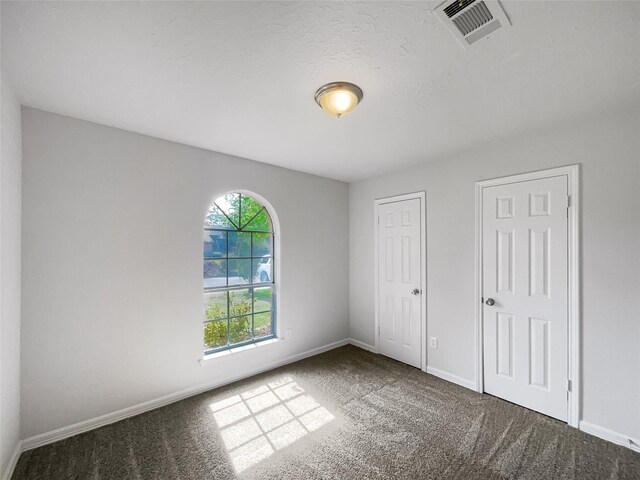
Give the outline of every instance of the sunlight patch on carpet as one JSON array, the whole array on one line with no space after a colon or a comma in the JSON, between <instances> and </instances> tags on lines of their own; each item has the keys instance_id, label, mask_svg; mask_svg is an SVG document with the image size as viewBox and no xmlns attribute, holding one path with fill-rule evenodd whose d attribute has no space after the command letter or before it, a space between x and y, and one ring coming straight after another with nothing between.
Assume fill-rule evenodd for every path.
<instances>
[{"instance_id":1,"label":"sunlight patch on carpet","mask_svg":"<svg viewBox=\"0 0 640 480\"><path fill-rule=\"evenodd\" d=\"M210 407L236 472L239 473L259 463L277 451L289 446L300 439L335 419L333 415L294 381L291 377L285 376L275 381L213 403Z\"/></svg>"}]
</instances>

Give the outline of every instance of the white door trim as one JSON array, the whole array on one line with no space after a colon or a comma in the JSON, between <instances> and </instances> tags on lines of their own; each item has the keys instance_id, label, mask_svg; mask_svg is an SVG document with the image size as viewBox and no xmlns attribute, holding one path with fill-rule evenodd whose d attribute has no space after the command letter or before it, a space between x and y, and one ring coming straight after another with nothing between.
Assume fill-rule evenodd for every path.
<instances>
[{"instance_id":1,"label":"white door trim","mask_svg":"<svg viewBox=\"0 0 640 480\"><path fill-rule=\"evenodd\" d=\"M375 286L374 303L375 301L375 330L374 334L375 338L375 353L379 353L379 281L378 277L379 267L378 250L379 246L378 229L378 209L380 205L390 203L413 199L419 199L421 211L421 226L420 230L421 240L420 244L421 278L421 318L422 334L420 339L421 345L421 370L426 373L427 363L426 353L427 323L426 302L427 296L426 267L426 191L420 191L414 193L404 194L390 197L386 197L374 200L374 248L375 266L374 270Z\"/></svg>"},{"instance_id":2,"label":"white door trim","mask_svg":"<svg viewBox=\"0 0 640 480\"><path fill-rule=\"evenodd\" d=\"M483 293L482 236L483 189L489 187L565 175L568 179L568 194L570 198L568 213L568 377L568 424L578 429L580 418L581 383L580 339L581 332L580 295L580 224L579 165L566 166L476 182L476 212L475 216L476 236L476 266L475 321L476 357L476 386L479 393L484 393L483 376L483 316L482 299Z\"/></svg>"}]
</instances>

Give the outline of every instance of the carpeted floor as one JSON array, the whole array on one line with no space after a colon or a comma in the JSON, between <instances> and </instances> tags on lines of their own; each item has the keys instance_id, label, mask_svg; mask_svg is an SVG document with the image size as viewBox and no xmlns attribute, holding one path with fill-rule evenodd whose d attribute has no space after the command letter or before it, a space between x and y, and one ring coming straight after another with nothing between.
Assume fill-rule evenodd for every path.
<instances>
[{"instance_id":1,"label":"carpeted floor","mask_svg":"<svg viewBox=\"0 0 640 480\"><path fill-rule=\"evenodd\" d=\"M12 479L235 479L504 479L640 479L640 454L569 428L566 424L487 395L480 395L396 362L349 345L189 399L22 454Z\"/></svg>"}]
</instances>

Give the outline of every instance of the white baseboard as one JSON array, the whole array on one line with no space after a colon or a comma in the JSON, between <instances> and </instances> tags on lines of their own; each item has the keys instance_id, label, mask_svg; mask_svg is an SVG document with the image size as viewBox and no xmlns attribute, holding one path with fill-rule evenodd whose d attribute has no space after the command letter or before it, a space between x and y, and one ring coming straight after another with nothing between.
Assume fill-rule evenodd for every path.
<instances>
[{"instance_id":1,"label":"white baseboard","mask_svg":"<svg viewBox=\"0 0 640 480\"><path fill-rule=\"evenodd\" d=\"M445 380L459 385L472 390L476 391L476 386L474 382L452 374L435 368L433 367L427 366L427 373L438 377Z\"/></svg>"},{"instance_id":2,"label":"white baseboard","mask_svg":"<svg viewBox=\"0 0 640 480\"><path fill-rule=\"evenodd\" d=\"M627 447L637 452L640 452L640 440L632 438L628 436L588 422L580 421L579 426L580 430L610 442Z\"/></svg>"},{"instance_id":3,"label":"white baseboard","mask_svg":"<svg viewBox=\"0 0 640 480\"><path fill-rule=\"evenodd\" d=\"M353 338L348 338L348 343L355 346L368 351L375 353L377 353L375 347L366 343L360 341Z\"/></svg>"},{"instance_id":4,"label":"white baseboard","mask_svg":"<svg viewBox=\"0 0 640 480\"><path fill-rule=\"evenodd\" d=\"M472 390L477 391L475 382L471 381L432 367L427 366L426 372L445 380L459 385ZM352 338L348 338L348 343L368 351L375 353L377 352L374 346L368 344Z\"/></svg>"},{"instance_id":5,"label":"white baseboard","mask_svg":"<svg viewBox=\"0 0 640 480\"><path fill-rule=\"evenodd\" d=\"M4 472L3 471L1 476L2 480L10 480L12 476L19 459L20 455L22 451L22 442L18 441L15 446Z\"/></svg>"},{"instance_id":6,"label":"white baseboard","mask_svg":"<svg viewBox=\"0 0 640 480\"><path fill-rule=\"evenodd\" d=\"M189 388L168 395L107 414L41 434L30 437L17 443L5 470L2 474L2 480L9 480L19 459L21 452L45 445L137 415L222 386L227 385L276 368L349 344L376 353L374 347L365 343L352 338L342 340L287 357L242 374ZM600 426L581 421L579 425L580 430L610 442L627 447L640 453L640 440L632 438ZM447 372L428 366L427 373L475 391L475 383Z\"/></svg>"},{"instance_id":7,"label":"white baseboard","mask_svg":"<svg viewBox=\"0 0 640 480\"><path fill-rule=\"evenodd\" d=\"M338 341L297 354L292 355L271 363L262 365L258 368L236 375L186 389L107 414L27 438L22 441L21 451L27 451L45 445L82 433L137 415L222 386L230 384L279 367L349 344L349 338Z\"/></svg>"}]
</instances>

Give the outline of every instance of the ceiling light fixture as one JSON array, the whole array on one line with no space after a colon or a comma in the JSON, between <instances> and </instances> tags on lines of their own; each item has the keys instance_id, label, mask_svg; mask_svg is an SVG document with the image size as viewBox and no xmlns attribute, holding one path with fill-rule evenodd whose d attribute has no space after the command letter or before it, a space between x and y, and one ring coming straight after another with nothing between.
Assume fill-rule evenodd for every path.
<instances>
[{"instance_id":1,"label":"ceiling light fixture","mask_svg":"<svg viewBox=\"0 0 640 480\"><path fill-rule=\"evenodd\" d=\"M361 101L363 97L363 92L359 87L351 83L345 82L334 82L322 86L315 92L315 100L321 108L330 114L339 118L351 112Z\"/></svg>"}]
</instances>

